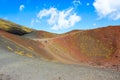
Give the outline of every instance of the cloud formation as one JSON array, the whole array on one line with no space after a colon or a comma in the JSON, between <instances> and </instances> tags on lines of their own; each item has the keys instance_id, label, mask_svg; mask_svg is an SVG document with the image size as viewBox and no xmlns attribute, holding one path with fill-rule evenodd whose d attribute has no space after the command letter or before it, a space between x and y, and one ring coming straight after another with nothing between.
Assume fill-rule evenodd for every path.
<instances>
[{"instance_id":1,"label":"cloud formation","mask_svg":"<svg viewBox=\"0 0 120 80\"><path fill-rule=\"evenodd\" d=\"M44 17L48 18L46 19L48 23L48 24L52 26L51 29L56 30L64 29L69 28L73 26L82 19L81 18L81 17L77 15L77 14L73 12L73 8L69 8L71 9L61 11L55 8L52 8L48 9L44 9L39 12L37 16L39 19L43 19Z\"/></svg>"},{"instance_id":2,"label":"cloud formation","mask_svg":"<svg viewBox=\"0 0 120 80\"><path fill-rule=\"evenodd\" d=\"M120 19L120 0L95 0L95 2L93 4L94 8L95 6L96 12L97 12L99 17L102 18L103 18L107 17L113 20L117 20Z\"/></svg>"},{"instance_id":3,"label":"cloud formation","mask_svg":"<svg viewBox=\"0 0 120 80\"><path fill-rule=\"evenodd\" d=\"M82 5L81 4L80 0L73 0L73 5L77 7L78 5Z\"/></svg>"},{"instance_id":4,"label":"cloud formation","mask_svg":"<svg viewBox=\"0 0 120 80\"><path fill-rule=\"evenodd\" d=\"M20 5L19 10L21 11L26 7L24 5Z\"/></svg>"}]
</instances>

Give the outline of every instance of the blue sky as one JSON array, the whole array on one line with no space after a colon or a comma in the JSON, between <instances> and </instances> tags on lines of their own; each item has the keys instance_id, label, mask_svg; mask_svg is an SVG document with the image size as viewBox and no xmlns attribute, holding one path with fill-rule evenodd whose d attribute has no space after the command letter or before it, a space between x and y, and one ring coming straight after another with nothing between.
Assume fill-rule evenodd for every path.
<instances>
[{"instance_id":1,"label":"blue sky","mask_svg":"<svg viewBox=\"0 0 120 80\"><path fill-rule=\"evenodd\" d=\"M16 23L19 24L32 28L40 30L43 30L51 32L61 33L69 31L75 29L92 29L100 27L102 27L110 25L120 25L120 0L0 0L0 18L6 19Z\"/></svg>"}]
</instances>

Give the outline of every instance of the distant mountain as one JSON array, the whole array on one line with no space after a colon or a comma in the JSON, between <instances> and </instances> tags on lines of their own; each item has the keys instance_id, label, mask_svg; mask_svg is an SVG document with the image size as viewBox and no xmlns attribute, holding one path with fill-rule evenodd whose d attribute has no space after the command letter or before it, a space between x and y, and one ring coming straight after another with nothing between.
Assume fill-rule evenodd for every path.
<instances>
[{"instance_id":1,"label":"distant mountain","mask_svg":"<svg viewBox=\"0 0 120 80\"><path fill-rule=\"evenodd\" d=\"M24 26L22 26L12 22L6 20L0 19L0 30L3 30L13 34L20 35L26 34L31 32L35 30L28 28Z\"/></svg>"},{"instance_id":2,"label":"distant mountain","mask_svg":"<svg viewBox=\"0 0 120 80\"><path fill-rule=\"evenodd\" d=\"M59 36L59 34L47 32L45 31L38 30L34 31L28 34L25 34L24 37L32 39L35 38L36 39L40 39L51 38Z\"/></svg>"},{"instance_id":3,"label":"distant mountain","mask_svg":"<svg viewBox=\"0 0 120 80\"><path fill-rule=\"evenodd\" d=\"M44 31L40 31L34 30L27 28L23 28L23 27L5 20L0 20L0 29L1 27L0 34L0 50L6 50L8 53L8 51L24 56L33 57L50 61L57 62L65 63L70 64L85 64L95 66L99 66L107 68L115 69L120 71L120 26L110 26L96 29L86 30L75 30L62 34L57 34Z\"/></svg>"}]
</instances>

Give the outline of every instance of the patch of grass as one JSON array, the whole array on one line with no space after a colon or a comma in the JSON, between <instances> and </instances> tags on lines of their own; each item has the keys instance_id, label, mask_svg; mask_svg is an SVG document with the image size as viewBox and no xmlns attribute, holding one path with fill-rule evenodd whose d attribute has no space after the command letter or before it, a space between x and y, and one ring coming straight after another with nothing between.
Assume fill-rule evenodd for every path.
<instances>
[{"instance_id":1,"label":"patch of grass","mask_svg":"<svg viewBox=\"0 0 120 80\"><path fill-rule=\"evenodd\" d=\"M27 27L16 24L9 21L8 21L1 19L0 20L0 30L3 30L13 34L20 35L26 34L31 32L35 30L28 28Z\"/></svg>"},{"instance_id":2,"label":"patch of grass","mask_svg":"<svg viewBox=\"0 0 120 80\"><path fill-rule=\"evenodd\" d=\"M26 53L25 56L32 58L34 56L32 54Z\"/></svg>"},{"instance_id":3,"label":"patch of grass","mask_svg":"<svg viewBox=\"0 0 120 80\"><path fill-rule=\"evenodd\" d=\"M23 51L15 51L15 53L23 56L25 55Z\"/></svg>"},{"instance_id":4,"label":"patch of grass","mask_svg":"<svg viewBox=\"0 0 120 80\"><path fill-rule=\"evenodd\" d=\"M13 51L13 49L9 46L7 46L8 50Z\"/></svg>"}]
</instances>

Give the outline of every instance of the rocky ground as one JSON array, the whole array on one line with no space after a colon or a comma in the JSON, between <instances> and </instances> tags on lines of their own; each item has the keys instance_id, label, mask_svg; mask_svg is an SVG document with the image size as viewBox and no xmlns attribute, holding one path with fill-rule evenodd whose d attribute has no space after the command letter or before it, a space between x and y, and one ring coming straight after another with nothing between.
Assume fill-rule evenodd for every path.
<instances>
[{"instance_id":1,"label":"rocky ground","mask_svg":"<svg viewBox=\"0 0 120 80\"><path fill-rule=\"evenodd\" d=\"M22 56L12 53L5 51L1 49L0 52L0 80L120 80L120 72L108 70L109 69L101 69L93 67L78 65L72 65L66 64L56 63L45 61L39 59L26 57L27 56Z\"/></svg>"}]
</instances>

